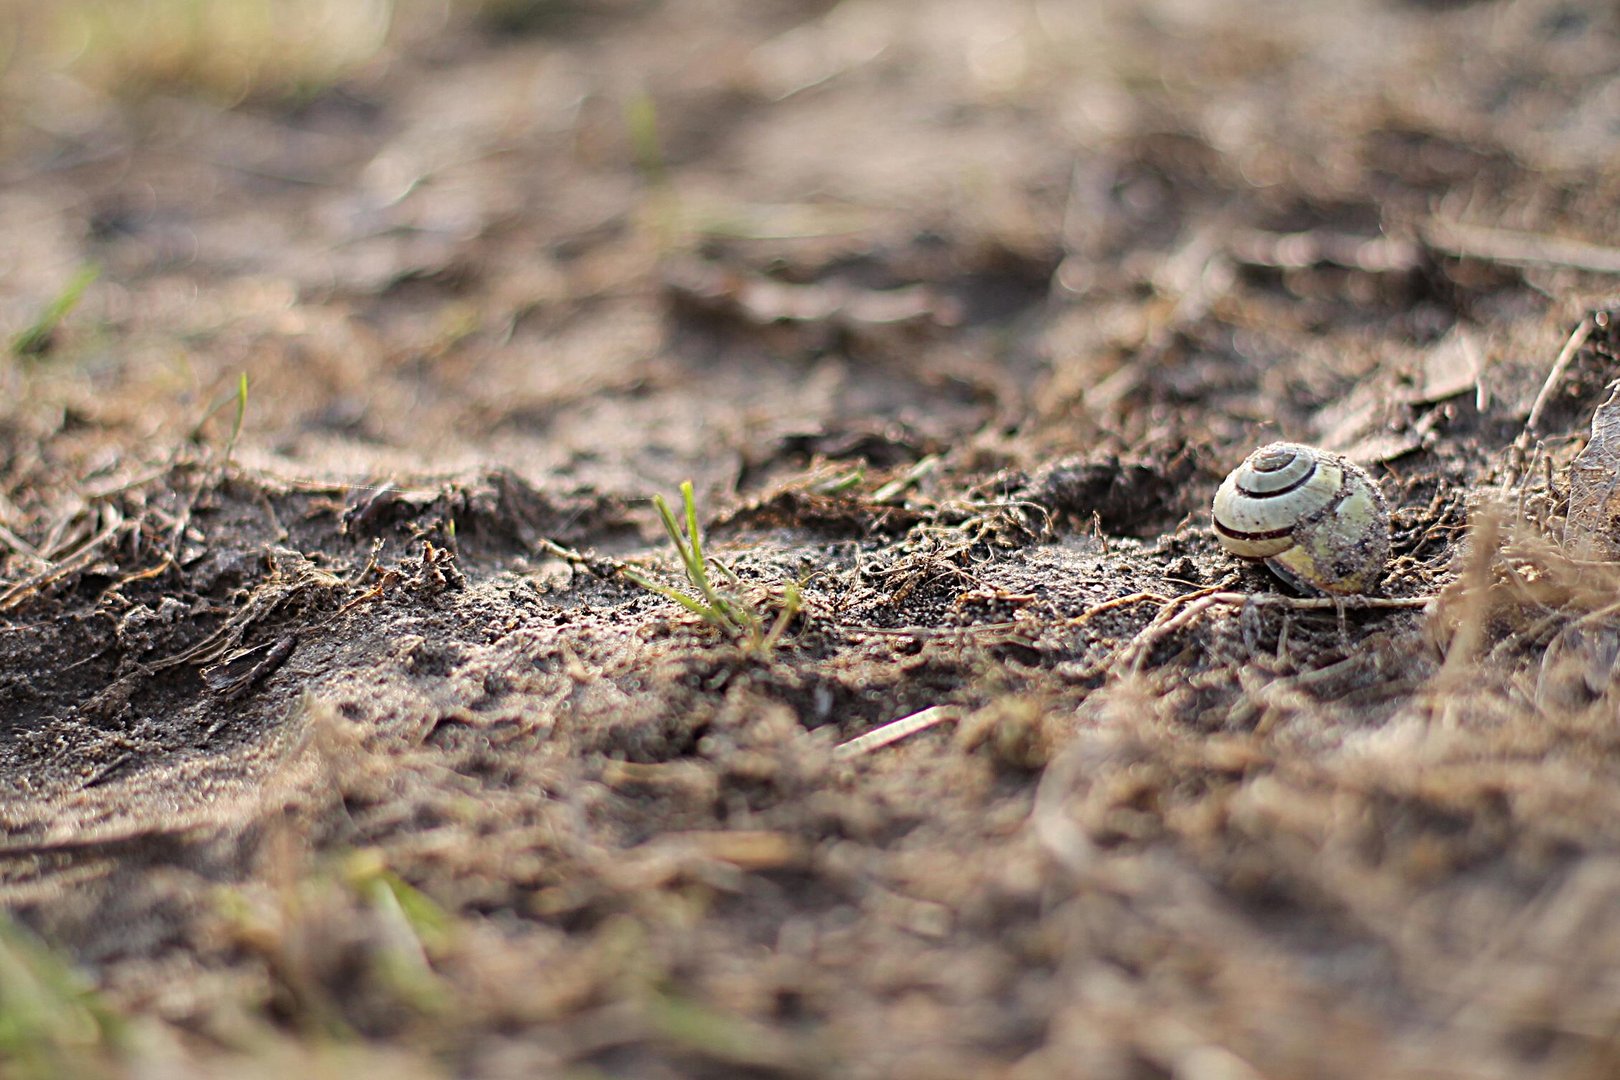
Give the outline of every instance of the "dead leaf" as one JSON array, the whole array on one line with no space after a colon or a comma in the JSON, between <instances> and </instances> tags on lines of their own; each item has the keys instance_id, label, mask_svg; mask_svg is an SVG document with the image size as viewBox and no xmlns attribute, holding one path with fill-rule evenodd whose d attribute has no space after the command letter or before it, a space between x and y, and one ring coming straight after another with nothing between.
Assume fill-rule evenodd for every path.
<instances>
[{"instance_id":1,"label":"dead leaf","mask_svg":"<svg viewBox=\"0 0 1620 1080\"><path fill-rule=\"evenodd\" d=\"M1620 386L1616 386L1606 401L1594 411L1591 439L1570 466L1570 499L1563 537L1566 548L1579 557L1608 561L1620 560Z\"/></svg>"}]
</instances>

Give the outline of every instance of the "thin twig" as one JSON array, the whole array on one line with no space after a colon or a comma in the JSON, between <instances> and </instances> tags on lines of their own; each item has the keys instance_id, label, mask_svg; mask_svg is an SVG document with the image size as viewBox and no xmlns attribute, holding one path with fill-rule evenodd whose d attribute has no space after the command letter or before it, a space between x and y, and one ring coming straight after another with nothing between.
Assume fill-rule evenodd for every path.
<instances>
[{"instance_id":1,"label":"thin twig","mask_svg":"<svg viewBox=\"0 0 1620 1080\"><path fill-rule=\"evenodd\" d=\"M1620 249L1586 242L1545 235L1470 225L1433 219L1422 230L1424 242L1433 249L1451 255L1516 266L1538 266L1573 269L1595 273L1620 275Z\"/></svg>"},{"instance_id":2,"label":"thin twig","mask_svg":"<svg viewBox=\"0 0 1620 1080\"><path fill-rule=\"evenodd\" d=\"M864 624L852 624L841 628L850 633L865 636L910 637L921 638L946 637L964 637L995 632L1004 632L1021 628L1024 624L1014 621L999 621L1001 622L977 623L956 626L912 626L886 627Z\"/></svg>"},{"instance_id":3,"label":"thin twig","mask_svg":"<svg viewBox=\"0 0 1620 1080\"><path fill-rule=\"evenodd\" d=\"M1272 593L1262 594L1250 594L1231 592L1214 593L1208 598L1219 603L1238 605L1247 602L1259 606L1280 607L1292 610L1379 610L1420 608L1437 598L1433 594L1410 597L1332 596L1312 597L1295 597Z\"/></svg>"},{"instance_id":4,"label":"thin twig","mask_svg":"<svg viewBox=\"0 0 1620 1080\"><path fill-rule=\"evenodd\" d=\"M1079 615L1066 620L1066 625L1072 628L1083 625L1095 617L1109 611L1143 602L1156 602L1162 604L1168 603L1167 599L1159 594L1147 592L1138 592L1093 605Z\"/></svg>"},{"instance_id":5,"label":"thin twig","mask_svg":"<svg viewBox=\"0 0 1620 1080\"><path fill-rule=\"evenodd\" d=\"M624 569L625 564L618 560L593 554L587 554L561 544L548 538L540 537L536 543L539 548L556 557L599 578L609 579Z\"/></svg>"},{"instance_id":6,"label":"thin twig","mask_svg":"<svg viewBox=\"0 0 1620 1080\"><path fill-rule=\"evenodd\" d=\"M941 705L931 707L887 723L873 730L839 745L834 748L834 756L841 759L849 759L865 755L942 723L959 719L961 710L953 706Z\"/></svg>"},{"instance_id":7,"label":"thin twig","mask_svg":"<svg viewBox=\"0 0 1620 1080\"><path fill-rule=\"evenodd\" d=\"M44 566L48 566L49 562L34 546L3 525L0 525L0 542L17 553Z\"/></svg>"},{"instance_id":8,"label":"thin twig","mask_svg":"<svg viewBox=\"0 0 1620 1080\"><path fill-rule=\"evenodd\" d=\"M1118 666L1133 672L1139 671L1155 644L1192 622L1204 611L1223 602L1222 596L1241 595L1205 592L1189 603L1179 606L1174 602L1166 606L1152 622L1132 639L1117 657Z\"/></svg>"},{"instance_id":9,"label":"thin twig","mask_svg":"<svg viewBox=\"0 0 1620 1080\"><path fill-rule=\"evenodd\" d=\"M1179 597L1167 604L1149 625L1141 631L1116 655L1114 667L1139 671L1154 645L1197 619L1204 612L1219 605L1238 606L1248 604L1305 611L1326 610L1334 611L1408 609L1424 607L1436 598L1432 595L1402 598L1386 598L1361 596L1293 597L1276 594L1253 594L1206 590Z\"/></svg>"},{"instance_id":10,"label":"thin twig","mask_svg":"<svg viewBox=\"0 0 1620 1080\"><path fill-rule=\"evenodd\" d=\"M49 569L13 585L0 592L0 612L11 610L32 594L84 568L93 562L98 548L115 534L122 525L122 516L114 517L114 523L85 543L71 555Z\"/></svg>"},{"instance_id":11,"label":"thin twig","mask_svg":"<svg viewBox=\"0 0 1620 1080\"><path fill-rule=\"evenodd\" d=\"M1565 373L1594 329L1594 322L1590 316L1581 320L1564 345L1533 403L1523 431L1527 437L1534 432L1539 425L1543 411L1551 400Z\"/></svg>"},{"instance_id":12,"label":"thin twig","mask_svg":"<svg viewBox=\"0 0 1620 1080\"><path fill-rule=\"evenodd\" d=\"M1555 360L1534 401L1522 430L1507 451L1501 486L1504 492L1518 485L1529 470L1525 467L1525 455L1530 448L1544 411L1553 398L1569 367L1597 325L1592 316L1587 316L1575 327Z\"/></svg>"}]
</instances>

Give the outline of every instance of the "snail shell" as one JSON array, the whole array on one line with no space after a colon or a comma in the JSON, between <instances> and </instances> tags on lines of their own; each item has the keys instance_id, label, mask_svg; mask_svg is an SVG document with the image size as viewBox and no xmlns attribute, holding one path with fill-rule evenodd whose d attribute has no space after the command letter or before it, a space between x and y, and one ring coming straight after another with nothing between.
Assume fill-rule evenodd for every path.
<instances>
[{"instance_id":1,"label":"snail shell","mask_svg":"<svg viewBox=\"0 0 1620 1080\"><path fill-rule=\"evenodd\" d=\"M1280 577L1303 590L1342 594L1370 591L1382 575L1390 556L1389 513L1377 484L1364 470L1337 454L1298 444L1277 442L1259 448L1226 478L1216 493L1213 506L1214 526L1221 545L1236 556L1263 560Z\"/></svg>"}]
</instances>

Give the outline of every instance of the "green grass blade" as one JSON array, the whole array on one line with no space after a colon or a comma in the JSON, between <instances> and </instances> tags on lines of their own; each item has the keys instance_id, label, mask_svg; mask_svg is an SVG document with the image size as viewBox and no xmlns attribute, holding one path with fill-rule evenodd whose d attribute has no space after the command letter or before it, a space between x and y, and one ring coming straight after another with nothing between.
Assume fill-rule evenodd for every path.
<instances>
[{"instance_id":1,"label":"green grass blade","mask_svg":"<svg viewBox=\"0 0 1620 1080\"><path fill-rule=\"evenodd\" d=\"M694 560L701 568L704 558L702 550L700 533L695 505L694 490L692 481L684 481L680 487L685 513L687 529Z\"/></svg>"},{"instance_id":2,"label":"green grass blade","mask_svg":"<svg viewBox=\"0 0 1620 1080\"><path fill-rule=\"evenodd\" d=\"M683 549L683 555L686 559L688 575L692 583L710 604L729 616L736 609L721 597L714 588L709 578L701 542L701 532L696 511L693 484L686 480L681 486L681 490L687 535L687 544Z\"/></svg>"},{"instance_id":3,"label":"green grass blade","mask_svg":"<svg viewBox=\"0 0 1620 1080\"><path fill-rule=\"evenodd\" d=\"M783 605L770 629L765 636L761 644L762 651L768 654L773 651L792 620L802 608L802 591L796 583L789 582L784 589Z\"/></svg>"},{"instance_id":4,"label":"green grass blade","mask_svg":"<svg viewBox=\"0 0 1620 1080\"><path fill-rule=\"evenodd\" d=\"M228 463L233 453L243 427L248 400L248 378L245 370L240 376L236 400L237 407L231 432L224 447L223 456L224 462Z\"/></svg>"},{"instance_id":5,"label":"green grass blade","mask_svg":"<svg viewBox=\"0 0 1620 1080\"><path fill-rule=\"evenodd\" d=\"M702 603L686 594L653 581L625 566L621 571L625 577L637 586L676 602L709 622L732 628L733 624L724 612Z\"/></svg>"},{"instance_id":6,"label":"green grass blade","mask_svg":"<svg viewBox=\"0 0 1620 1080\"><path fill-rule=\"evenodd\" d=\"M40 357L50 350L55 332L60 325L77 306L86 290L100 276L100 268L93 264L86 264L72 277L62 290L41 312L35 321L15 336L11 343L11 352L18 357Z\"/></svg>"},{"instance_id":7,"label":"green grass blade","mask_svg":"<svg viewBox=\"0 0 1620 1080\"><path fill-rule=\"evenodd\" d=\"M72 965L68 959L26 931L4 914L0 914L0 1076L48 1077L86 1074L101 1053L119 1038L119 1023L90 984Z\"/></svg>"},{"instance_id":8,"label":"green grass blade","mask_svg":"<svg viewBox=\"0 0 1620 1080\"><path fill-rule=\"evenodd\" d=\"M644 179L652 188L661 189L667 186L668 180L658 127L657 108L652 96L643 90L632 95L624 104L624 119L636 164Z\"/></svg>"},{"instance_id":9,"label":"green grass blade","mask_svg":"<svg viewBox=\"0 0 1620 1080\"><path fill-rule=\"evenodd\" d=\"M676 549L689 576L691 576L692 558L675 517L661 494L654 494L653 501L666 532Z\"/></svg>"},{"instance_id":10,"label":"green grass blade","mask_svg":"<svg viewBox=\"0 0 1620 1080\"><path fill-rule=\"evenodd\" d=\"M689 583L699 595L695 596L650 580L644 575L627 567L621 568L622 576L638 586L677 603L728 634L743 637L755 647L768 638L763 615L747 599L720 592L709 577L692 481L681 483L682 516L678 516L663 496L656 494L651 498L665 532L680 558ZM744 584L729 567L718 561L714 565L733 591Z\"/></svg>"},{"instance_id":11,"label":"green grass blade","mask_svg":"<svg viewBox=\"0 0 1620 1080\"><path fill-rule=\"evenodd\" d=\"M702 565L700 551L682 535L680 525L662 495L654 495L654 503L660 515L664 527L680 558L689 581L712 603L715 599L712 589L708 588L707 578Z\"/></svg>"}]
</instances>

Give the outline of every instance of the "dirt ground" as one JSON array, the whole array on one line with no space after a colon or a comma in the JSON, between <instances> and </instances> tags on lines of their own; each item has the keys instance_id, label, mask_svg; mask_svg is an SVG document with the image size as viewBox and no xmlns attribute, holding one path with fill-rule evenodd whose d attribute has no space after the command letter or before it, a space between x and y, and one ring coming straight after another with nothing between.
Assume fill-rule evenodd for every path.
<instances>
[{"instance_id":1,"label":"dirt ground","mask_svg":"<svg viewBox=\"0 0 1620 1080\"><path fill-rule=\"evenodd\" d=\"M1604 1077L1620 1076L1620 582L1602 520L1569 515L1570 466L1619 367L1620 9L1570 0L1265 2L1090 0L286 0L9 1L0 24L0 549L0 1076L791 1077L911 1078ZM1371 469L1394 508L1394 561L1375 598L1334 606L1221 553L1206 512L1216 484L1252 447L1281 436L1340 450ZM696 597L650 499L690 479L722 611ZM889 743L851 740L918 713L926 729Z\"/></svg>"}]
</instances>

